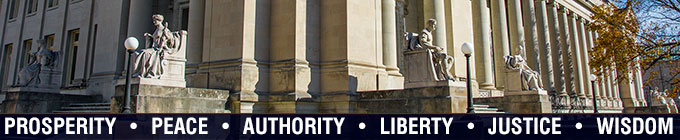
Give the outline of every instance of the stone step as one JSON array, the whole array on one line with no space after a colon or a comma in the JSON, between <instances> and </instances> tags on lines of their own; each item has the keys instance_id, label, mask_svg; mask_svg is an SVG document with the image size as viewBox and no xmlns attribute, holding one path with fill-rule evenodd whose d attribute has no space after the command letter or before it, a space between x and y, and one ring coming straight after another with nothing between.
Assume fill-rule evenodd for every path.
<instances>
[{"instance_id":1,"label":"stone step","mask_svg":"<svg viewBox=\"0 0 680 140\"><path fill-rule=\"evenodd\" d=\"M52 112L54 113L110 113L110 103L73 103L66 106L60 108L62 109L58 110Z\"/></svg>"},{"instance_id":2,"label":"stone step","mask_svg":"<svg viewBox=\"0 0 680 140\"><path fill-rule=\"evenodd\" d=\"M497 108L494 106L488 105L476 104L472 106L474 107L473 108L475 113L506 113L501 110Z\"/></svg>"},{"instance_id":3,"label":"stone step","mask_svg":"<svg viewBox=\"0 0 680 140\"><path fill-rule=\"evenodd\" d=\"M68 106L74 107L85 106L110 106L110 103L73 103Z\"/></svg>"},{"instance_id":4,"label":"stone step","mask_svg":"<svg viewBox=\"0 0 680 140\"><path fill-rule=\"evenodd\" d=\"M502 114L500 113L504 113L506 112L498 111L478 111L476 109L474 113L497 113Z\"/></svg>"},{"instance_id":5,"label":"stone step","mask_svg":"<svg viewBox=\"0 0 680 140\"><path fill-rule=\"evenodd\" d=\"M476 108L488 108L492 106L489 105L484 105L478 104L474 104L473 107Z\"/></svg>"},{"instance_id":6,"label":"stone step","mask_svg":"<svg viewBox=\"0 0 680 140\"><path fill-rule=\"evenodd\" d=\"M475 111L499 111L499 109L495 108L474 108Z\"/></svg>"},{"instance_id":7,"label":"stone step","mask_svg":"<svg viewBox=\"0 0 680 140\"><path fill-rule=\"evenodd\" d=\"M108 106L84 106L80 107L62 107L61 110L106 110L106 111L110 110L110 107Z\"/></svg>"},{"instance_id":8,"label":"stone step","mask_svg":"<svg viewBox=\"0 0 680 140\"><path fill-rule=\"evenodd\" d=\"M110 111L108 110L69 110L65 111L62 110L58 111L53 111L53 113L110 113Z\"/></svg>"}]
</instances>

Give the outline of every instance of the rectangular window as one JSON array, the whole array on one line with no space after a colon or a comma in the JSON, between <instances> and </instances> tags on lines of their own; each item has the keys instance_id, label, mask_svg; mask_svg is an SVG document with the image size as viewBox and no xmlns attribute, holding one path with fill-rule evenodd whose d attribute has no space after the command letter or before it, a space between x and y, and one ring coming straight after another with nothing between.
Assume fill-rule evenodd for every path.
<instances>
[{"instance_id":1,"label":"rectangular window","mask_svg":"<svg viewBox=\"0 0 680 140\"><path fill-rule=\"evenodd\" d=\"M66 77L69 84L68 86L71 86L75 84L74 82L76 73L77 60L79 44L79 30L77 29L69 32L69 46L68 61L68 65L65 65L67 69Z\"/></svg>"},{"instance_id":2,"label":"rectangular window","mask_svg":"<svg viewBox=\"0 0 680 140\"><path fill-rule=\"evenodd\" d=\"M57 6L59 2L59 0L49 0L48 3L48 8L51 8Z\"/></svg>"},{"instance_id":3,"label":"rectangular window","mask_svg":"<svg viewBox=\"0 0 680 140\"><path fill-rule=\"evenodd\" d=\"M54 42L54 34L49 35L45 36L47 48L53 48Z\"/></svg>"},{"instance_id":4,"label":"rectangular window","mask_svg":"<svg viewBox=\"0 0 680 140\"><path fill-rule=\"evenodd\" d=\"M181 23L180 30L188 30L188 26L189 12L189 8L185 8L180 11L182 11L182 15L181 19L182 17Z\"/></svg>"},{"instance_id":5,"label":"rectangular window","mask_svg":"<svg viewBox=\"0 0 680 140\"><path fill-rule=\"evenodd\" d=\"M38 0L28 0L28 5L27 9L29 15L30 14L37 12L38 2Z\"/></svg>"},{"instance_id":6,"label":"rectangular window","mask_svg":"<svg viewBox=\"0 0 680 140\"><path fill-rule=\"evenodd\" d=\"M7 44L9 45L5 45L4 52L2 58L2 75L0 75L2 79L1 78L2 83L2 87L3 89L7 87L8 85L7 81L9 77L8 76L10 64L9 64L11 61L12 44Z\"/></svg>"},{"instance_id":7,"label":"rectangular window","mask_svg":"<svg viewBox=\"0 0 680 140\"><path fill-rule=\"evenodd\" d=\"M10 0L10 2L8 6L9 12L10 12L9 15L9 19L15 19L17 17L18 13L19 4L19 0Z\"/></svg>"},{"instance_id":8,"label":"rectangular window","mask_svg":"<svg viewBox=\"0 0 680 140\"><path fill-rule=\"evenodd\" d=\"M24 45L22 53L20 55L22 56L21 59L22 62L19 64L21 64L20 68L22 68L26 66L31 63L32 60L31 60L32 40L29 39L24 41Z\"/></svg>"}]
</instances>

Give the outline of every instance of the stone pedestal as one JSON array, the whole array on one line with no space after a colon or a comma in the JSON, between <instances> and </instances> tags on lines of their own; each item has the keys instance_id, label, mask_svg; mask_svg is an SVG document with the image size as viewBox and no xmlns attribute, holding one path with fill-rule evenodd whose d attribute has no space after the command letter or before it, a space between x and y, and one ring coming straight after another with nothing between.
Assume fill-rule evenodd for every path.
<instances>
[{"instance_id":1,"label":"stone pedestal","mask_svg":"<svg viewBox=\"0 0 680 140\"><path fill-rule=\"evenodd\" d=\"M415 50L411 50L404 52L404 65L405 67L404 72L405 84L404 88L411 88L422 87L433 86L437 84L436 72L431 58L432 58L431 53L426 49L417 49Z\"/></svg>"},{"instance_id":2,"label":"stone pedestal","mask_svg":"<svg viewBox=\"0 0 680 140\"><path fill-rule=\"evenodd\" d=\"M643 107L635 107L634 112L635 113L676 113L678 112L677 108L673 107L668 106L670 105L665 104L663 105L654 105Z\"/></svg>"},{"instance_id":3,"label":"stone pedestal","mask_svg":"<svg viewBox=\"0 0 680 140\"><path fill-rule=\"evenodd\" d=\"M429 53L427 49L417 49L413 50L404 52L405 61L404 78L404 88L407 89L413 88L434 87L450 86L465 87L465 82L450 80L438 80L436 77L436 70L432 61L431 53ZM477 95L478 85L473 79L473 93Z\"/></svg>"},{"instance_id":4,"label":"stone pedestal","mask_svg":"<svg viewBox=\"0 0 680 140\"><path fill-rule=\"evenodd\" d=\"M51 90L42 88L20 87L16 87L14 88L10 88L2 94L5 94L5 99L2 103L2 113L50 113L53 111L58 110L63 106L73 103L96 102L102 101L100 96L73 95L71 94L62 94L57 90Z\"/></svg>"},{"instance_id":5,"label":"stone pedestal","mask_svg":"<svg viewBox=\"0 0 680 140\"><path fill-rule=\"evenodd\" d=\"M130 92L131 96L130 104L131 112L136 113L229 113L231 109L235 109L228 103L229 91L223 90L206 89L173 87L153 85L143 84L132 84ZM124 106L125 84L121 85L117 85L115 95L111 100L111 112L117 113L121 112Z\"/></svg>"},{"instance_id":6,"label":"stone pedestal","mask_svg":"<svg viewBox=\"0 0 680 140\"><path fill-rule=\"evenodd\" d=\"M504 94L504 100L505 104L503 109L507 112L512 113L552 113L552 110L550 98L546 91L542 89L536 90L522 90L522 83L521 75L520 71L516 70L506 70L506 84Z\"/></svg>"},{"instance_id":7,"label":"stone pedestal","mask_svg":"<svg viewBox=\"0 0 680 140\"><path fill-rule=\"evenodd\" d=\"M467 96L465 84L464 82L456 82L456 84L451 86L426 87L422 88L414 88L402 90L383 91L361 92L356 97L354 109L353 109L355 113L465 113L467 106Z\"/></svg>"},{"instance_id":8,"label":"stone pedestal","mask_svg":"<svg viewBox=\"0 0 680 140\"><path fill-rule=\"evenodd\" d=\"M507 70L506 68L505 73L506 78L505 81L506 85L504 91L507 92L521 92L522 90L522 83L521 74L519 70Z\"/></svg>"},{"instance_id":9,"label":"stone pedestal","mask_svg":"<svg viewBox=\"0 0 680 140\"><path fill-rule=\"evenodd\" d=\"M504 98L504 110L509 113L552 113L551 103L547 94L546 90L535 90L533 91L526 91L510 92L506 92Z\"/></svg>"}]
</instances>

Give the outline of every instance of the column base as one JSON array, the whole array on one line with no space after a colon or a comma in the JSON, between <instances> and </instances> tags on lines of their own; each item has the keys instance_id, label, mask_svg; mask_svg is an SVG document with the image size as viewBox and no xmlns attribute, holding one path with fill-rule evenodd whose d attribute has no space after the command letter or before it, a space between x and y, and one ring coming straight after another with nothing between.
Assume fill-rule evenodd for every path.
<instances>
[{"instance_id":1,"label":"column base","mask_svg":"<svg viewBox=\"0 0 680 140\"><path fill-rule=\"evenodd\" d=\"M254 112L261 113L259 112L266 113L318 113L319 105L318 98L316 98L309 93L305 92L291 92L293 93L279 94L259 95L259 101L255 105Z\"/></svg>"},{"instance_id":2,"label":"column base","mask_svg":"<svg viewBox=\"0 0 680 140\"><path fill-rule=\"evenodd\" d=\"M552 109L553 113L569 113L570 108L571 108L570 104L570 100L568 95L559 95L551 94L550 96L550 100L552 104Z\"/></svg>"},{"instance_id":3,"label":"column base","mask_svg":"<svg viewBox=\"0 0 680 140\"><path fill-rule=\"evenodd\" d=\"M496 88L494 84L492 83L481 83L480 85L479 83L479 87L480 89L491 90L495 90Z\"/></svg>"},{"instance_id":4,"label":"column base","mask_svg":"<svg viewBox=\"0 0 680 140\"><path fill-rule=\"evenodd\" d=\"M404 77L400 74L397 72L398 75L386 74L388 75L377 75L379 76L378 79L380 85L378 86L379 90L387 90L404 89Z\"/></svg>"}]
</instances>

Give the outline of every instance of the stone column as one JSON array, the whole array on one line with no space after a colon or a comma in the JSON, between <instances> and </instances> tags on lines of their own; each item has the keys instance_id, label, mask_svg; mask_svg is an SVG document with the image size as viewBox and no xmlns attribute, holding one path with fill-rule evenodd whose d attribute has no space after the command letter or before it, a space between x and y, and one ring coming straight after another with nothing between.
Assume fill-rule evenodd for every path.
<instances>
[{"instance_id":1,"label":"stone column","mask_svg":"<svg viewBox=\"0 0 680 140\"><path fill-rule=\"evenodd\" d=\"M633 71L634 82L637 95L637 98L640 106L647 106L644 95L644 86L642 80L642 75L640 70L641 68L639 63L637 64L636 64L638 68L637 70Z\"/></svg>"},{"instance_id":2,"label":"stone column","mask_svg":"<svg viewBox=\"0 0 680 140\"><path fill-rule=\"evenodd\" d=\"M552 47L553 46L550 40L552 37L549 31L549 23L548 19L549 19L545 0L537 0L535 1L537 13L536 19L538 36L538 46L540 49L540 62L542 83L544 87L547 91L551 93L555 93L554 78L553 72Z\"/></svg>"},{"instance_id":3,"label":"stone column","mask_svg":"<svg viewBox=\"0 0 680 140\"><path fill-rule=\"evenodd\" d=\"M593 91L592 85L590 77L591 72L589 65L589 58L588 51L590 47L588 41L587 36L588 36L585 30L585 24L584 26L585 19L581 17L579 17L577 26L579 31L579 38L576 39L578 39L580 43L580 47L577 49L580 49L581 62L581 68L583 75L582 74L583 82L583 86L584 90L583 90L585 94L588 99L592 99Z\"/></svg>"},{"instance_id":4,"label":"stone column","mask_svg":"<svg viewBox=\"0 0 680 140\"><path fill-rule=\"evenodd\" d=\"M511 54L516 55L524 54L526 52L519 52L519 47L520 45L524 46L525 41L524 36L524 30L523 26L522 15L521 0L508 0L508 24L510 31L510 39Z\"/></svg>"},{"instance_id":5,"label":"stone column","mask_svg":"<svg viewBox=\"0 0 680 140\"><path fill-rule=\"evenodd\" d=\"M441 47L445 50L447 49L447 42L446 38L447 38L446 34L447 26L445 8L445 4L444 0L432 0L434 5L434 16L433 18L437 20L437 24L436 28L437 28L434 32L434 45Z\"/></svg>"},{"instance_id":6,"label":"stone column","mask_svg":"<svg viewBox=\"0 0 680 140\"><path fill-rule=\"evenodd\" d=\"M204 39L205 9L205 5L206 5L204 0L191 0L190 3L188 25L188 41L187 46L191 48L186 49L186 60L187 58L186 67L186 78L188 87L200 87L204 88L207 87L206 82L198 82L207 79L204 74L198 74L198 69L199 65L203 62L203 44Z\"/></svg>"},{"instance_id":7,"label":"stone column","mask_svg":"<svg viewBox=\"0 0 680 140\"><path fill-rule=\"evenodd\" d=\"M595 98L597 99L597 101L595 105L598 105L596 106L600 107L600 105L599 103L602 102L600 94L601 94L599 81L598 80L600 79L591 79L592 81L588 83L591 83L593 87L592 90L594 91L591 91L595 94ZM590 99L593 99L591 95ZM598 108L600 109L602 108L600 108Z\"/></svg>"},{"instance_id":8,"label":"stone column","mask_svg":"<svg viewBox=\"0 0 680 140\"><path fill-rule=\"evenodd\" d=\"M270 102L268 109L272 112L290 113L301 112L306 112L310 110L305 110L301 107L302 103L296 102L300 99L311 98L309 91L309 86L311 82L311 69L307 60L307 33L307 24L306 20L307 8L306 1L299 0L293 1L271 1L270 33L271 49L269 55L271 61L269 69L269 89L270 93L268 102Z\"/></svg>"},{"instance_id":9,"label":"stone column","mask_svg":"<svg viewBox=\"0 0 680 140\"><path fill-rule=\"evenodd\" d=\"M568 14L569 12L566 8L562 7L559 7L559 20L560 32L560 33L561 51L562 52L561 57L563 61L562 66L564 70L565 89L568 94L571 95L575 94L576 92L573 80L573 70L571 66L572 61L570 56L571 52L571 42L570 27Z\"/></svg>"},{"instance_id":10,"label":"stone column","mask_svg":"<svg viewBox=\"0 0 680 140\"><path fill-rule=\"evenodd\" d=\"M569 19L570 36L571 34L570 40L571 58L572 78L572 82L574 86L574 91L580 98L584 98L586 97L585 92L586 94L584 87L584 75L582 70L580 46L579 41L578 41L580 38L578 34L579 32L577 26L578 25L577 18L578 18L576 14L572 12L570 13L569 14Z\"/></svg>"},{"instance_id":11,"label":"stone column","mask_svg":"<svg viewBox=\"0 0 680 140\"><path fill-rule=\"evenodd\" d=\"M622 101L619 86L620 85L617 78L617 73L615 69L612 69L610 72L611 77L612 89L612 95L613 99L612 100L614 101L614 105L613 106L617 107L621 107L621 103Z\"/></svg>"},{"instance_id":12,"label":"stone column","mask_svg":"<svg viewBox=\"0 0 680 140\"><path fill-rule=\"evenodd\" d=\"M606 98L608 101L608 106L613 107L613 102L614 98L613 94L614 92L612 87L613 85L612 80L612 76L610 75L608 76L605 77L606 82L605 80L606 89L605 87L606 93ZM607 73L610 73L608 70Z\"/></svg>"},{"instance_id":13,"label":"stone column","mask_svg":"<svg viewBox=\"0 0 680 140\"><path fill-rule=\"evenodd\" d=\"M492 61L491 42L491 34L489 16L489 11L487 3L487 0L473 0L472 4L473 24L474 42L475 50L476 60L475 64L478 72L476 73L477 79L480 84L480 89L495 89L494 81L494 77Z\"/></svg>"},{"instance_id":14,"label":"stone column","mask_svg":"<svg viewBox=\"0 0 680 140\"><path fill-rule=\"evenodd\" d=\"M383 41L382 39L383 45L383 63L386 67L386 69L389 75L397 76L401 76L399 69L397 65L397 42L396 23L395 0L382 0L382 31Z\"/></svg>"},{"instance_id":15,"label":"stone column","mask_svg":"<svg viewBox=\"0 0 680 140\"><path fill-rule=\"evenodd\" d=\"M619 87L620 95L624 109L624 113L634 113L635 109L635 107L639 107L639 103L636 97L635 87L632 77L633 79L633 73L628 73L627 72L628 76L626 79L620 79L618 83L619 83Z\"/></svg>"},{"instance_id":16,"label":"stone column","mask_svg":"<svg viewBox=\"0 0 680 140\"><path fill-rule=\"evenodd\" d=\"M532 69L536 71L541 72L540 59L542 59L539 54L540 50L539 49L537 32L536 11L534 5L534 0L523 0L522 3L523 16L525 35L526 40L525 45L526 56L524 58L526 59L527 63ZM538 83L541 84L543 83Z\"/></svg>"},{"instance_id":17,"label":"stone column","mask_svg":"<svg viewBox=\"0 0 680 140\"><path fill-rule=\"evenodd\" d=\"M606 92L608 92L606 88L607 88L606 82L606 78L603 76L599 76L598 79L599 89L599 93L600 97L598 97L599 102L600 102L599 106L605 106L608 101L607 95L608 93Z\"/></svg>"},{"instance_id":18,"label":"stone column","mask_svg":"<svg viewBox=\"0 0 680 140\"><path fill-rule=\"evenodd\" d=\"M508 28L507 21L505 0L491 0L491 11L493 35L493 41L495 64L494 63L495 68L496 88L500 90L504 89L505 74L504 56L510 55L510 48L508 33Z\"/></svg>"},{"instance_id":19,"label":"stone column","mask_svg":"<svg viewBox=\"0 0 680 140\"><path fill-rule=\"evenodd\" d=\"M206 7L204 28L203 59L204 62L211 62L211 65L201 66L206 72L208 78L204 78L208 88L219 89L228 89L236 92L240 96L233 98L232 108L238 108L240 109L231 111L235 113L244 113L253 112L253 107L259 98L258 93L268 92L269 72L268 66L256 65L271 62L267 56L269 56L269 41L262 40L270 37L269 30L270 21L260 19L259 13L270 13L269 6L261 7L264 5L271 5L267 2L262 2L260 6L252 1L235 1L213 0L205 0ZM221 20L223 19L243 19L241 20ZM260 10L265 10L262 12L257 12Z\"/></svg>"},{"instance_id":20,"label":"stone column","mask_svg":"<svg viewBox=\"0 0 680 140\"><path fill-rule=\"evenodd\" d=\"M205 5L205 1L201 0L194 0L190 1L188 30L188 47L193 47L188 49L187 50L187 64L197 64L202 62L202 58L204 26Z\"/></svg>"},{"instance_id":21,"label":"stone column","mask_svg":"<svg viewBox=\"0 0 680 140\"><path fill-rule=\"evenodd\" d=\"M557 10L558 4L553 1L555 0L551 0L548 4L548 23L550 35L549 42L550 40L551 48L552 66L554 82L554 91L558 94L563 96L567 96L565 89L564 73L563 64L562 53L566 53L561 50L563 42L559 39L564 38L564 32L561 32L560 29L558 12Z\"/></svg>"},{"instance_id":22,"label":"stone column","mask_svg":"<svg viewBox=\"0 0 680 140\"><path fill-rule=\"evenodd\" d=\"M589 51L593 49L595 47L594 40L594 32L589 30L587 31L586 32L586 36L587 40L586 40L589 47L585 49L589 50L585 52L587 53L583 53L587 56L586 59L587 57L586 63L587 61L586 67L587 65L588 70L592 70L591 69L589 65L589 59L591 58L589 54ZM601 98L606 96L602 95L605 93L603 92L598 92L596 95L596 97L599 99L603 99ZM602 86L598 85L591 85L596 88L594 89L596 90L600 90L600 88L604 88ZM599 84L600 84L601 80L600 80L596 83ZM591 74L593 73L588 72ZM585 29L585 26L584 27Z\"/></svg>"}]
</instances>

